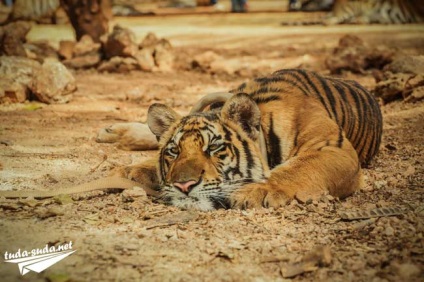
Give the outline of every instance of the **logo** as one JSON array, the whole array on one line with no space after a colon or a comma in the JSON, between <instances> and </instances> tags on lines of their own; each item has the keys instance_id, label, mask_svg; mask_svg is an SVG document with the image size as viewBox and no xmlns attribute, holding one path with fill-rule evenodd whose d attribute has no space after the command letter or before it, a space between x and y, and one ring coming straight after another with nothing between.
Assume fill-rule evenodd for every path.
<instances>
[{"instance_id":1,"label":"logo","mask_svg":"<svg viewBox=\"0 0 424 282\"><path fill-rule=\"evenodd\" d=\"M43 249L34 249L30 251L25 250L21 252L20 248L16 253L11 253L5 252L5 262L10 263L17 263L20 271L21 275L24 275L30 271L33 271L38 273L46 269L56 263L67 257L77 250L72 250L72 240L69 243L61 245L48 247L50 246L46 245Z\"/></svg>"}]
</instances>

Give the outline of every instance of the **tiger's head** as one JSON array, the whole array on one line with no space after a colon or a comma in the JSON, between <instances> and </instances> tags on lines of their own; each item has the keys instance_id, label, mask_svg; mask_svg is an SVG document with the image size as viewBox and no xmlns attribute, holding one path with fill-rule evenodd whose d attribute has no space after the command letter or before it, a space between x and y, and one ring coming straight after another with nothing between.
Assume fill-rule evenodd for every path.
<instances>
[{"instance_id":1,"label":"tiger's head","mask_svg":"<svg viewBox=\"0 0 424 282\"><path fill-rule=\"evenodd\" d=\"M262 181L269 175L269 169L259 147L261 114L257 105L247 94L238 94L231 97L221 108L206 112L194 113L181 118L177 113L167 106L162 104L152 104L148 112L148 124L152 132L158 137L160 149L158 167L158 172L163 200L167 203L185 209L211 210L229 207L229 194L243 184Z\"/></svg>"}]
</instances>

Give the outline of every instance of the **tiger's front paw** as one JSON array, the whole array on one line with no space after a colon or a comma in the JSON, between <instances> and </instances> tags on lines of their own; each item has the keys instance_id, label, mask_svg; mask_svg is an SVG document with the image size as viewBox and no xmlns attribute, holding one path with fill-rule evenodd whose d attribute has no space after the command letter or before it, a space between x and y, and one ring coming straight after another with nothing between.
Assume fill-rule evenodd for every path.
<instances>
[{"instance_id":1,"label":"tiger's front paw","mask_svg":"<svg viewBox=\"0 0 424 282\"><path fill-rule=\"evenodd\" d=\"M265 207L272 207L277 208L286 205L290 199L281 191L276 191L270 187L266 184L262 183L251 183L253 184L248 184L233 192L230 198L231 200L231 207L234 208L243 209Z\"/></svg>"},{"instance_id":2,"label":"tiger's front paw","mask_svg":"<svg viewBox=\"0 0 424 282\"><path fill-rule=\"evenodd\" d=\"M150 185L154 185L154 184L159 181L156 179L156 172L150 169L138 166L125 166L127 167L122 167L115 170L112 173L113 176L116 176L129 179L138 183L150 186Z\"/></svg>"}]
</instances>

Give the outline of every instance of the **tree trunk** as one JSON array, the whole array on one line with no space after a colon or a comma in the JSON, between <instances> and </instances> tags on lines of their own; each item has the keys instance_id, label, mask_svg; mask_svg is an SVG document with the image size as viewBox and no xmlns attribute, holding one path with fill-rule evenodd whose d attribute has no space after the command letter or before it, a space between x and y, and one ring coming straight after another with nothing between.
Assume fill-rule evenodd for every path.
<instances>
[{"instance_id":1,"label":"tree trunk","mask_svg":"<svg viewBox=\"0 0 424 282\"><path fill-rule=\"evenodd\" d=\"M83 35L90 35L94 41L99 42L102 35L108 33L108 23L112 16L111 5L110 0L61 0L61 5L65 10L75 31L77 40L79 41Z\"/></svg>"}]
</instances>

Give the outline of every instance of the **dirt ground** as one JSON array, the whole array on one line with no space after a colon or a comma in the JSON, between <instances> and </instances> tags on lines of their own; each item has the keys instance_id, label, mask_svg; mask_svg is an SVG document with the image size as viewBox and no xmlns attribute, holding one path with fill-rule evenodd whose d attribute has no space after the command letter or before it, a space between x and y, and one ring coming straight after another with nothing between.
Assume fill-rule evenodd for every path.
<instances>
[{"instance_id":1,"label":"dirt ground","mask_svg":"<svg viewBox=\"0 0 424 282\"><path fill-rule=\"evenodd\" d=\"M408 103L396 101L382 107L384 118L384 135L379 155L369 168L365 169L366 186L346 200L340 201L329 197L317 202L300 204L295 201L282 209L234 210L219 210L211 212L190 212L135 198L134 202L116 193L95 192L91 194L34 201L0 200L0 253L22 251L72 241L75 253L39 274L31 272L21 277L16 264L0 263L0 276L2 281L308 281L424 281L424 215L423 194L424 172L424 102ZM284 27L278 24L287 13L257 14L229 14L169 16L134 18L116 18L115 22L132 29L140 40L149 31L170 40L177 55L175 71L168 73L135 71L127 74L110 74L89 70L74 72L79 87L70 104L46 105L32 102L20 105L0 105L0 189L57 189L82 183L108 175L113 168L138 163L155 152L130 152L117 149L114 145L96 143L95 138L99 129L118 122L145 121L148 106L154 102L167 103L183 114L205 93L229 89L251 78L283 68L300 67L328 74L323 62L344 34L355 34L372 46L386 46L411 55L424 54L424 25L386 26L381 25L324 27L320 26ZM191 63L193 57L210 49L227 59L230 66L243 64L244 68L234 73L211 73L192 68ZM73 38L70 26L35 26L29 35L30 40L49 39L56 46L59 40ZM383 207L400 209L400 215L348 221L341 218L343 212L370 210ZM369 71L362 74L345 73L343 77L357 80L370 90L376 84ZM308 262L311 252L321 255L318 246L324 246L325 260L320 259L304 264L299 274L289 278L301 260Z\"/></svg>"}]
</instances>

